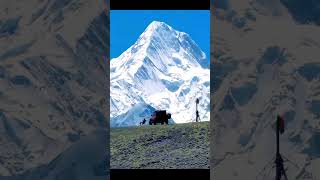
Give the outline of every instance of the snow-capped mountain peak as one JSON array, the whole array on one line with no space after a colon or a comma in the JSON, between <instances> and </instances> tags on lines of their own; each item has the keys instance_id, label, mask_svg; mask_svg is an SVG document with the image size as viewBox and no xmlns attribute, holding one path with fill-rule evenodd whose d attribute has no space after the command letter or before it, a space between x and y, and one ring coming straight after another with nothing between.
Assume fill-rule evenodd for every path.
<instances>
[{"instance_id":1,"label":"snow-capped mountain peak","mask_svg":"<svg viewBox=\"0 0 320 180\"><path fill-rule=\"evenodd\" d=\"M184 66L186 71L190 67L196 67L200 66L208 68L209 62L206 58L205 54L191 38L187 33L181 32L174 29L170 26L163 22L153 21L145 30L139 37L137 41L128 49L117 58L116 57L117 61L111 60L111 71L116 71L117 73L111 75L117 75L124 74L124 72L129 72L132 77L137 71L139 67L146 63L150 63L154 65L161 71L167 71L166 66L171 66L175 65L180 64ZM175 61L175 59L180 59L183 61ZM115 67L122 67L116 70ZM128 70L129 65L131 70Z\"/></svg>"},{"instance_id":2,"label":"snow-capped mountain peak","mask_svg":"<svg viewBox=\"0 0 320 180\"><path fill-rule=\"evenodd\" d=\"M153 33L157 31L175 31L172 27L163 22L157 21L152 21L154 22L150 23L143 33L142 32L141 36L152 36Z\"/></svg>"},{"instance_id":3,"label":"snow-capped mountain peak","mask_svg":"<svg viewBox=\"0 0 320 180\"><path fill-rule=\"evenodd\" d=\"M120 122L114 122L110 123L121 127L121 121L123 125L131 125L139 123L138 116L133 115L132 123L122 119L116 118L123 114L128 113L132 108L137 109L136 104L145 104L155 109L165 109L171 112L173 119L177 122L187 122L192 120L193 113L188 112L192 106L194 113L195 109L194 104L189 102L194 102L196 97L203 96L204 101L202 105L203 118L209 120L209 70L201 66L202 61L207 61L203 52L187 33L181 32L174 29L170 26L163 22L153 21L145 30L134 44L117 58L111 59L111 85L111 119ZM184 110L187 116L181 114Z\"/></svg>"}]
</instances>

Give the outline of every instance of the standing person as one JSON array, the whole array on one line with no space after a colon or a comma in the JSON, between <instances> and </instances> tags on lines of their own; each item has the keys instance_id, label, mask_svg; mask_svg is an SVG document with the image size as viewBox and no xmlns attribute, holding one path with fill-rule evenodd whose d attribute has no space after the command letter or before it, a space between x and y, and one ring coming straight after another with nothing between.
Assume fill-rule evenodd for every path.
<instances>
[{"instance_id":1,"label":"standing person","mask_svg":"<svg viewBox=\"0 0 320 180\"><path fill-rule=\"evenodd\" d=\"M199 100L197 97L196 102L196 121L197 123L200 119L198 109Z\"/></svg>"},{"instance_id":2,"label":"standing person","mask_svg":"<svg viewBox=\"0 0 320 180\"><path fill-rule=\"evenodd\" d=\"M196 121L197 123L200 119L198 109L196 112Z\"/></svg>"}]
</instances>

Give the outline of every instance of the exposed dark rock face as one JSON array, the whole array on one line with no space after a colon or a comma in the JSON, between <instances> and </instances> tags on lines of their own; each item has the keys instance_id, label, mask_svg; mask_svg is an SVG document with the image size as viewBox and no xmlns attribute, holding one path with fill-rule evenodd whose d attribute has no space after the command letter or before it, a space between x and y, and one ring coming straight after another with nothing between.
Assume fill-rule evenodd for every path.
<instances>
[{"instance_id":1,"label":"exposed dark rock face","mask_svg":"<svg viewBox=\"0 0 320 180\"><path fill-rule=\"evenodd\" d=\"M251 99L255 93L256 93L257 89L256 85L252 83L246 83L240 87L234 88L231 89L232 94L235 99L241 106L247 104Z\"/></svg>"},{"instance_id":2,"label":"exposed dark rock face","mask_svg":"<svg viewBox=\"0 0 320 180\"><path fill-rule=\"evenodd\" d=\"M307 63L309 64L305 64L298 69L298 71L303 77L309 81L312 81L314 79L320 78L320 63Z\"/></svg>"},{"instance_id":3,"label":"exposed dark rock face","mask_svg":"<svg viewBox=\"0 0 320 180\"><path fill-rule=\"evenodd\" d=\"M308 143L309 147L308 147L303 151L305 152L311 156L312 157L314 157L319 158L320 156L319 147L320 149L320 144L319 140L320 136L320 132L314 132L311 138Z\"/></svg>"},{"instance_id":4,"label":"exposed dark rock face","mask_svg":"<svg viewBox=\"0 0 320 180\"><path fill-rule=\"evenodd\" d=\"M13 79L12 77L10 81L15 85L30 86L32 84L30 80L25 76L21 75L16 75L18 76L14 76Z\"/></svg>"},{"instance_id":5,"label":"exposed dark rock face","mask_svg":"<svg viewBox=\"0 0 320 180\"><path fill-rule=\"evenodd\" d=\"M237 63L233 61L231 62L217 62L211 65L214 67L214 70L210 71L210 79L211 77L210 84L211 84L210 86L212 90L210 91L212 92L216 91L220 86L222 82L222 81L226 76L234 71L237 67Z\"/></svg>"},{"instance_id":6,"label":"exposed dark rock face","mask_svg":"<svg viewBox=\"0 0 320 180\"><path fill-rule=\"evenodd\" d=\"M320 25L320 2L316 0L310 0L306 1L302 0L280 0L285 6L289 11L295 20L300 23L305 24L314 23L318 25Z\"/></svg>"},{"instance_id":7,"label":"exposed dark rock face","mask_svg":"<svg viewBox=\"0 0 320 180\"><path fill-rule=\"evenodd\" d=\"M22 17L13 17L15 18L11 18L4 20L5 21L0 20L0 37L2 36L9 35L13 35L18 29L19 22L21 18Z\"/></svg>"},{"instance_id":8,"label":"exposed dark rock face","mask_svg":"<svg viewBox=\"0 0 320 180\"><path fill-rule=\"evenodd\" d=\"M285 53L285 49L281 49L280 47L276 46L272 47L269 47L265 50L263 55L257 64L257 66L256 66L259 73L261 73L263 68L262 67L266 64L271 64L275 63L281 65L285 63L286 61L284 51Z\"/></svg>"}]
</instances>

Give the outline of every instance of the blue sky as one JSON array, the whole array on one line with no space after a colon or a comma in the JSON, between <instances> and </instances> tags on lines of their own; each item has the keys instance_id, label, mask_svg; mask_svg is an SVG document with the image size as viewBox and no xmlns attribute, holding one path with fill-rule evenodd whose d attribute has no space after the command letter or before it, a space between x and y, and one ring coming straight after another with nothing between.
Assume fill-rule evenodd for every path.
<instances>
[{"instance_id":1,"label":"blue sky","mask_svg":"<svg viewBox=\"0 0 320 180\"><path fill-rule=\"evenodd\" d=\"M111 10L110 13L110 54L111 58L117 57L132 45L133 45L140 35L151 22L155 20L165 22L176 30L181 31L188 33L191 37L199 46L203 50L207 56L208 60L210 55L210 10Z\"/></svg>"}]
</instances>

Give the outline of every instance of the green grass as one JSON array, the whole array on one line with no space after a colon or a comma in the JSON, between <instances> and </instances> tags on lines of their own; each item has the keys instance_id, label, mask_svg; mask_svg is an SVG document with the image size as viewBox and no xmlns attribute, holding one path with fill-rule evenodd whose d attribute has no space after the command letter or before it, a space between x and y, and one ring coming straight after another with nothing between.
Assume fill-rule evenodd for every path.
<instances>
[{"instance_id":1,"label":"green grass","mask_svg":"<svg viewBox=\"0 0 320 180\"><path fill-rule=\"evenodd\" d=\"M152 169L175 168L179 169L190 168L209 168L209 122L202 122L198 123L192 123L169 125L144 126L123 128L111 128L111 161L110 159L111 168L141 168Z\"/></svg>"}]
</instances>

